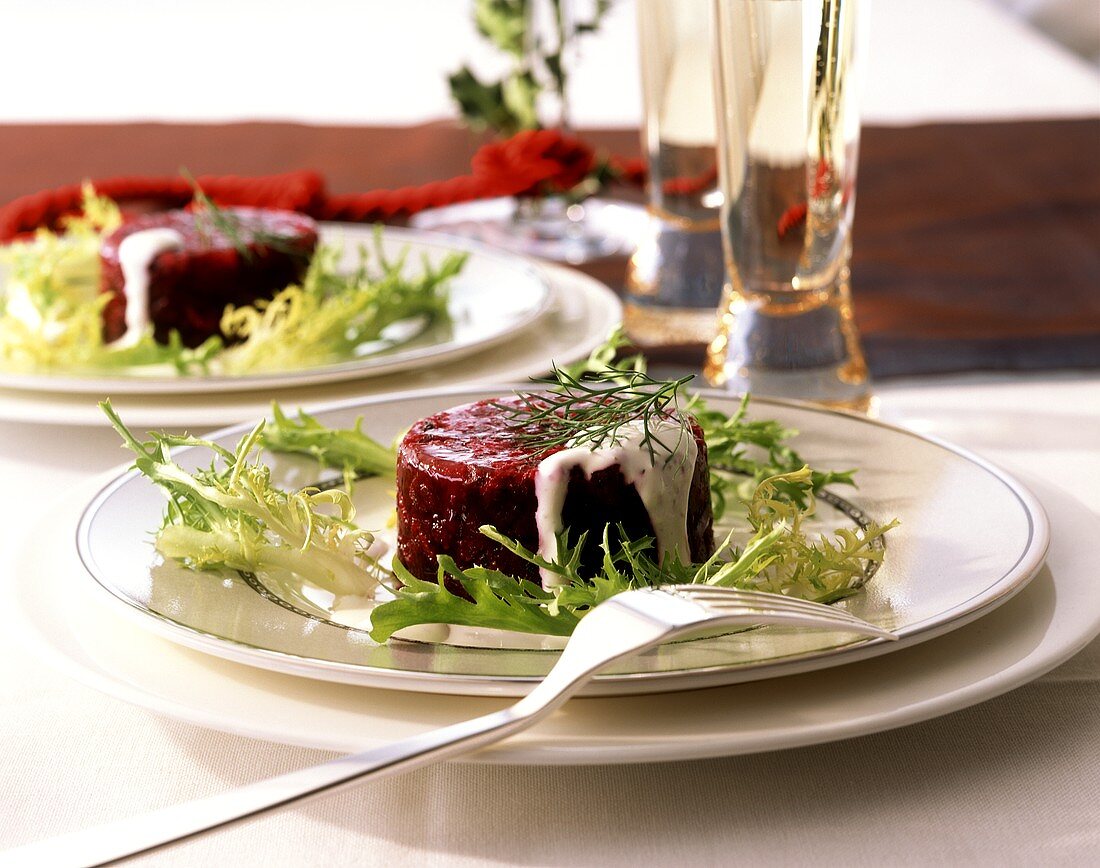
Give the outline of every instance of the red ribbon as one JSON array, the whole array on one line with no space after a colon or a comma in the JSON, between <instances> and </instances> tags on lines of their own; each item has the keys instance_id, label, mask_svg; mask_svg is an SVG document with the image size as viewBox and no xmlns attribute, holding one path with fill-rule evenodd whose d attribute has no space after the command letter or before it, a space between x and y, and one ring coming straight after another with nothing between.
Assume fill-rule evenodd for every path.
<instances>
[{"instance_id":1,"label":"red ribbon","mask_svg":"<svg viewBox=\"0 0 1100 868\"><path fill-rule=\"evenodd\" d=\"M310 170L258 177L202 176L195 180L210 199L223 206L249 206L298 211L323 220L374 221L412 214L428 208L499 196L519 196L564 192L582 181L595 167L595 151L582 141L555 130L530 130L506 140L485 145L473 157L470 174L418 186L377 190L360 194L334 195L327 193L322 176ZM42 226L58 230L65 216L80 213L83 199L82 185L75 184L24 196L0 208L0 241L9 241ZM193 187L185 178L128 176L90 181L94 191L123 205L141 202L164 208L181 208L193 198Z\"/></svg>"},{"instance_id":2,"label":"red ribbon","mask_svg":"<svg viewBox=\"0 0 1100 868\"><path fill-rule=\"evenodd\" d=\"M263 176L200 176L195 181L209 198L221 206L246 206L298 211L318 219L354 222L384 221L432 208L498 196L531 196L562 193L576 186L597 168L596 152L582 140L555 130L528 130L506 139L484 145L473 156L469 174L416 186L375 190L357 194L328 194L322 176L310 170ZM73 184L21 197L0 208L0 242L10 241L42 227L59 230L65 217L82 212L83 185ZM124 176L89 181L95 192L124 206L139 203L165 209L184 207L193 197L192 183L181 177ZM646 167L643 159L611 157L606 160L607 175L621 183L640 186L646 182ZM683 195L701 191L715 179L713 170L698 178L668 179L663 186L669 194Z\"/></svg>"}]
</instances>

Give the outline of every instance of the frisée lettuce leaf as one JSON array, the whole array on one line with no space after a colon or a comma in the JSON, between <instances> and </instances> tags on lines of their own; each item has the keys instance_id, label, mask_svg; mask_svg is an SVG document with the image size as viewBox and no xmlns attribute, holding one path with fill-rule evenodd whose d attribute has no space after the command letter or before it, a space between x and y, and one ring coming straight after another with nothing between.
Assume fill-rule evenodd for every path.
<instances>
[{"instance_id":1,"label":"fris\u00e9e lettuce leaf","mask_svg":"<svg viewBox=\"0 0 1100 868\"><path fill-rule=\"evenodd\" d=\"M168 508L154 545L159 553L198 571L227 569L254 573L263 572L282 579L303 581L338 594L367 594L378 586L379 574L374 560L366 555L375 535L354 524L354 508L347 491L310 488L287 492L272 484L270 469L257 459L264 426L262 420L230 451L210 441L183 435L155 433L148 442L139 441L122 421L108 400L99 404L134 456L134 467L160 487L168 497ZM211 465L188 472L172 458L172 448L197 445L214 453Z\"/></svg>"},{"instance_id":2,"label":"fris\u00e9e lettuce leaf","mask_svg":"<svg viewBox=\"0 0 1100 868\"><path fill-rule=\"evenodd\" d=\"M221 373L236 374L275 370L291 370L352 359L358 346L381 339L386 328L398 322L417 317L439 319L447 315L448 282L462 270L469 256L465 253L449 253L435 266L425 255L415 276L406 268L408 248L392 261L385 256L378 228L373 251L362 245L358 250L358 266L347 274L339 267L343 251L331 245L319 246L301 284L287 287L272 298L242 307L227 307L220 325L225 335L240 340L218 355L218 368Z\"/></svg>"}]
</instances>

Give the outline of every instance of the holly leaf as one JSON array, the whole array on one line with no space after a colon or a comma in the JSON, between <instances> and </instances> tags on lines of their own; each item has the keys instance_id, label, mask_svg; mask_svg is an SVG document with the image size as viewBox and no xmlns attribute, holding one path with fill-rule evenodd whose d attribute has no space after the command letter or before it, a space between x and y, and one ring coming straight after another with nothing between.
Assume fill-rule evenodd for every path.
<instances>
[{"instance_id":1,"label":"holly leaf","mask_svg":"<svg viewBox=\"0 0 1100 868\"><path fill-rule=\"evenodd\" d=\"M528 17L528 0L475 0L474 9L474 19L478 32L487 38L498 48L516 57L522 57L526 49Z\"/></svg>"},{"instance_id":2,"label":"holly leaf","mask_svg":"<svg viewBox=\"0 0 1100 868\"><path fill-rule=\"evenodd\" d=\"M517 129L537 129L539 125L537 113L537 100L541 86L529 71L509 75L502 83L503 108L510 114Z\"/></svg>"},{"instance_id":3,"label":"holly leaf","mask_svg":"<svg viewBox=\"0 0 1100 868\"><path fill-rule=\"evenodd\" d=\"M451 95L458 105L461 113L467 124L476 131L491 129L508 136L521 128L517 119L505 104L502 82L487 84L478 79L468 67L464 67L447 78Z\"/></svg>"}]
</instances>

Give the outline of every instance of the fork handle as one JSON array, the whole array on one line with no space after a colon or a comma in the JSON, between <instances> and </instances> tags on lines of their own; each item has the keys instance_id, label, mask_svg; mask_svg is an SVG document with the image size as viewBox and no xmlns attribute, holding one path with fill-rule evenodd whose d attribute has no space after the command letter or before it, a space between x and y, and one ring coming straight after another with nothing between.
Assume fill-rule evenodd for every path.
<instances>
[{"instance_id":1,"label":"fork handle","mask_svg":"<svg viewBox=\"0 0 1100 868\"><path fill-rule=\"evenodd\" d=\"M369 778L378 778L409 770L491 744L533 724L540 716L509 708L358 753L209 796L41 841L0 853L0 862L5 866L75 865L84 866L100 865L133 856L148 850L311 798L326 795Z\"/></svg>"}]
</instances>

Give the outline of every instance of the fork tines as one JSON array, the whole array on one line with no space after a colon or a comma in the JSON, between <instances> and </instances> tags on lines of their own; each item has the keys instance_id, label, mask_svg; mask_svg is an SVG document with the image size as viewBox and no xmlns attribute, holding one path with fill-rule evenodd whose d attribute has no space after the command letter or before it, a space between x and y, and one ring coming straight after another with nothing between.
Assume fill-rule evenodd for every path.
<instances>
[{"instance_id":1,"label":"fork tines","mask_svg":"<svg viewBox=\"0 0 1100 868\"><path fill-rule=\"evenodd\" d=\"M896 635L843 610L819 603L772 593L698 584L664 586L658 590L688 599L706 609L718 613L750 610L764 615L769 613L799 615L834 624L839 628L846 626L857 628L859 632L868 633L884 638L897 639Z\"/></svg>"}]
</instances>

